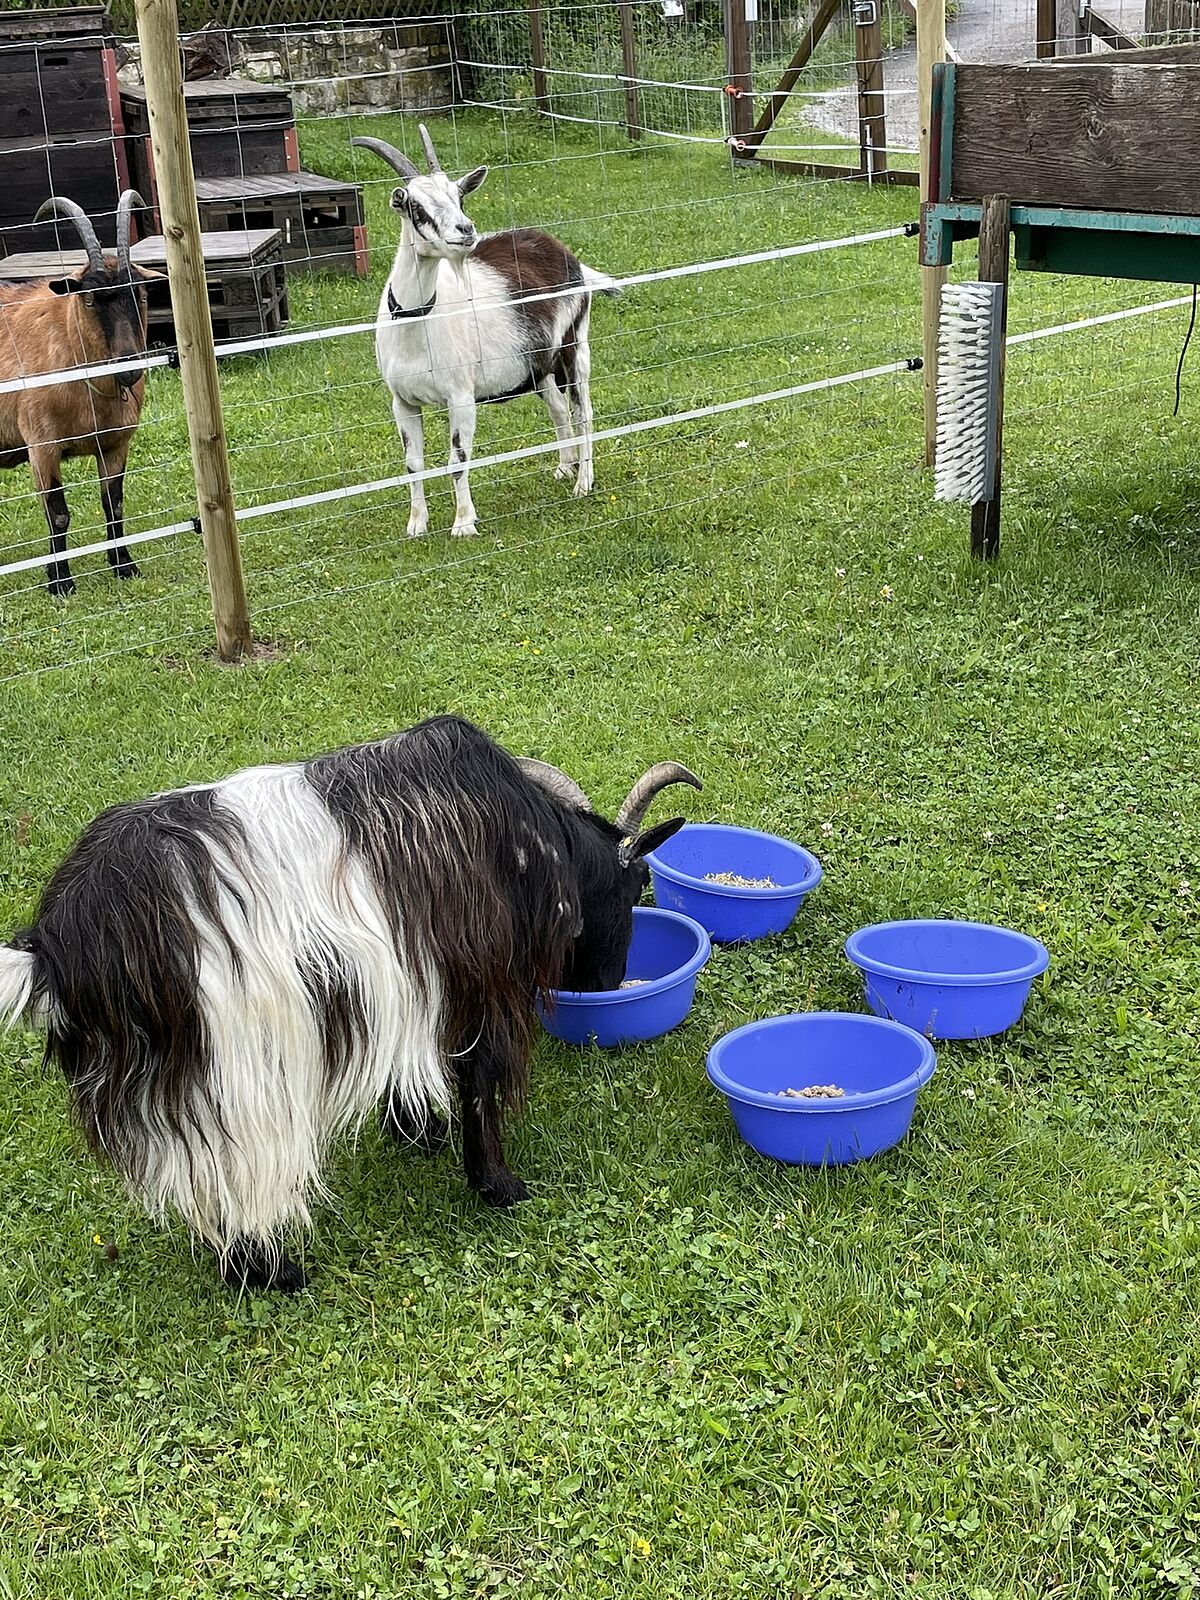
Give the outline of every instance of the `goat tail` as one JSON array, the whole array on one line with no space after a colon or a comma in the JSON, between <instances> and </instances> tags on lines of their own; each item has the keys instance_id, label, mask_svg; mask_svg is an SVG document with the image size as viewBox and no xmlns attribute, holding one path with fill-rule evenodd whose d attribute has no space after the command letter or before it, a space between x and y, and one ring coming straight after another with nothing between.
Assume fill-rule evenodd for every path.
<instances>
[{"instance_id":1,"label":"goat tail","mask_svg":"<svg viewBox=\"0 0 1200 1600\"><path fill-rule=\"evenodd\" d=\"M36 956L31 951L10 946L0 946L0 1027L12 1028L22 1021L31 1021L45 1010L46 997L38 993Z\"/></svg>"},{"instance_id":2,"label":"goat tail","mask_svg":"<svg viewBox=\"0 0 1200 1600\"><path fill-rule=\"evenodd\" d=\"M581 262L580 266L582 271L585 287L593 293L598 293L613 297L619 296L624 292L617 282L609 276L596 270Z\"/></svg>"}]
</instances>

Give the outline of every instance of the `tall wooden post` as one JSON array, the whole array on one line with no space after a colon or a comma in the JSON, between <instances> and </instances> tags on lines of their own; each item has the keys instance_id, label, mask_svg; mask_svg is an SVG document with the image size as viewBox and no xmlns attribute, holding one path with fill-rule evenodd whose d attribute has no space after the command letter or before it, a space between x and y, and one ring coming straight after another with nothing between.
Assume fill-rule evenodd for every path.
<instances>
[{"instance_id":1,"label":"tall wooden post","mask_svg":"<svg viewBox=\"0 0 1200 1600\"><path fill-rule=\"evenodd\" d=\"M869 179L887 171L887 148L882 50L881 0L854 0L851 10L855 28L860 156L860 170Z\"/></svg>"},{"instance_id":2,"label":"tall wooden post","mask_svg":"<svg viewBox=\"0 0 1200 1600\"><path fill-rule=\"evenodd\" d=\"M1055 56L1057 39L1057 7L1056 0L1036 0L1036 54L1038 59L1050 59Z\"/></svg>"},{"instance_id":3,"label":"tall wooden post","mask_svg":"<svg viewBox=\"0 0 1200 1600\"><path fill-rule=\"evenodd\" d=\"M978 278L980 282L992 282L1001 284L1000 340L995 429L995 467L991 498L971 505L971 554L976 558L993 559L999 554L1000 538L1003 415L1004 411L1005 343L1007 323L1010 240L1010 202L1006 196L991 196L983 200L979 241Z\"/></svg>"},{"instance_id":4,"label":"tall wooden post","mask_svg":"<svg viewBox=\"0 0 1200 1600\"><path fill-rule=\"evenodd\" d=\"M641 133L638 86L633 80L637 77L633 11L631 0L619 0L619 18L622 50L623 72L625 79L626 127L628 137L632 140L641 138Z\"/></svg>"},{"instance_id":5,"label":"tall wooden post","mask_svg":"<svg viewBox=\"0 0 1200 1600\"><path fill-rule=\"evenodd\" d=\"M528 9L529 17L532 74L534 99L536 108L540 112L545 112L548 108L548 98L546 85L544 41L540 0L530 0Z\"/></svg>"},{"instance_id":6,"label":"tall wooden post","mask_svg":"<svg viewBox=\"0 0 1200 1600\"><path fill-rule=\"evenodd\" d=\"M231 483L181 76L177 0L136 0L136 14L152 147L186 417L219 657L224 662L237 662L252 645Z\"/></svg>"},{"instance_id":7,"label":"tall wooden post","mask_svg":"<svg viewBox=\"0 0 1200 1600\"><path fill-rule=\"evenodd\" d=\"M752 133L754 126L749 22L747 18L747 0L725 0L725 26L727 82L731 92L730 101L730 131L733 136L744 140Z\"/></svg>"},{"instance_id":8,"label":"tall wooden post","mask_svg":"<svg viewBox=\"0 0 1200 1600\"><path fill-rule=\"evenodd\" d=\"M945 0L917 0L917 67L918 79L920 194L924 202L938 199L931 191L931 153L933 65L946 59ZM924 454L926 466L933 466L936 447L936 397L940 303L941 290L949 275L946 267L922 267L923 350Z\"/></svg>"}]
</instances>

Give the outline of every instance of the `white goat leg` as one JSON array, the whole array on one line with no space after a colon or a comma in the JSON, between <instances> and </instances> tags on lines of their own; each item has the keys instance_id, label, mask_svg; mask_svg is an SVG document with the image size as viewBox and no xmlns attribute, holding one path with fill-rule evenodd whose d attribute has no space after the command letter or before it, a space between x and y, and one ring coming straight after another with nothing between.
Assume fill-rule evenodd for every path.
<instances>
[{"instance_id":1,"label":"white goat leg","mask_svg":"<svg viewBox=\"0 0 1200 1600\"><path fill-rule=\"evenodd\" d=\"M571 386L572 409L579 442L578 471L574 492L576 496L584 496L591 492L594 482L592 434L593 426L593 414L590 393L590 349L588 337L590 306L584 313L577 332L573 375Z\"/></svg>"},{"instance_id":2,"label":"white goat leg","mask_svg":"<svg viewBox=\"0 0 1200 1600\"><path fill-rule=\"evenodd\" d=\"M393 413L397 429L404 445L406 467L409 472L421 472L424 467L422 408L409 405L393 395ZM410 512L406 532L409 538L424 536L428 528L428 514L424 482L420 481L410 484Z\"/></svg>"},{"instance_id":3,"label":"white goat leg","mask_svg":"<svg viewBox=\"0 0 1200 1600\"><path fill-rule=\"evenodd\" d=\"M577 462L577 453L568 402L551 373L539 384L539 392L548 409L560 447L558 465L553 473L556 479L561 480L570 476Z\"/></svg>"},{"instance_id":4,"label":"white goat leg","mask_svg":"<svg viewBox=\"0 0 1200 1600\"><path fill-rule=\"evenodd\" d=\"M476 419L476 404L473 396L458 396L450 400L448 408L451 434L450 466L457 469L452 474L455 486L456 502L456 513L451 536L467 536L476 532L476 512L471 497L469 483L469 469Z\"/></svg>"}]
</instances>

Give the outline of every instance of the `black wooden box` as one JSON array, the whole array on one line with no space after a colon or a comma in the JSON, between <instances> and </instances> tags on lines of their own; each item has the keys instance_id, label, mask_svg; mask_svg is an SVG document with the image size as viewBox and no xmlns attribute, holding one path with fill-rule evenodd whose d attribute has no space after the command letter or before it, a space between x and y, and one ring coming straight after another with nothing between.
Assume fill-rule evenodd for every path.
<instances>
[{"instance_id":1,"label":"black wooden box","mask_svg":"<svg viewBox=\"0 0 1200 1600\"><path fill-rule=\"evenodd\" d=\"M243 178L200 178L195 184L202 225L208 230L277 229L281 235L283 253L289 273L302 272L366 275L368 268L361 187L304 171Z\"/></svg>"},{"instance_id":2,"label":"black wooden box","mask_svg":"<svg viewBox=\"0 0 1200 1600\"><path fill-rule=\"evenodd\" d=\"M233 178L296 170L299 164L292 98L286 89L231 78L185 83L184 90L193 167L196 177ZM121 90L121 104L125 129L129 139L131 180L150 201L155 195L145 89L135 88Z\"/></svg>"},{"instance_id":3,"label":"black wooden box","mask_svg":"<svg viewBox=\"0 0 1200 1600\"><path fill-rule=\"evenodd\" d=\"M53 220L33 226L33 217L49 195L56 194L78 202L92 219L102 245L115 243L115 213L121 186L119 144L107 133L87 135L0 140L0 237L8 253L55 248L58 244L78 244L78 235L70 221Z\"/></svg>"},{"instance_id":4,"label":"black wooden box","mask_svg":"<svg viewBox=\"0 0 1200 1600\"><path fill-rule=\"evenodd\" d=\"M107 32L107 17L103 8L82 7L51 11L8 12L0 17L0 139L78 133L110 129L119 124L119 102L115 58Z\"/></svg>"}]
</instances>

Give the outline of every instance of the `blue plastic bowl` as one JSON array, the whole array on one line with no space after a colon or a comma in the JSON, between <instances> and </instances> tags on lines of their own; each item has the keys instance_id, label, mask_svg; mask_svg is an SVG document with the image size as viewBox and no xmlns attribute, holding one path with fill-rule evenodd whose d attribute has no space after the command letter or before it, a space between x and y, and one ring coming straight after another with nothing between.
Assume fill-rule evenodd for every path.
<instances>
[{"instance_id":1,"label":"blue plastic bowl","mask_svg":"<svg viewBox=\"0 0 1200 1600\"><path fill-rule=\"evenodd\" d=\"M745 942L783 931L792 922L804 898L820 881L824 873L817 859L804 848L776 836L744 828L714 824L688 824L648 857L657 905L679 911L699 922L714 940L721 943ZM749 879L772 879L772 887L752 888L706 882L706 874L732 873Z\"/></svg>"},{"instance_id":2,"label":"blue plastic bowl","mask_svg":"<svg viewBox=\"0 0 1200 1600\"><path fill-rule=\"evenodd\" d=\"M866 1002L878 1016L890 1018L933 1039L976 1039L1000 1034L1019 1020L1035 978L1047 969L1050 957L1042 943L1027 935L998 926L958 920L911 920L879 924L859 930L846 941L845 950L850 961L864 973Z\"/></svg>"},{"instance_id":3,"label":"blue plastic bowl","mask_svg":"<svg viewBox=\"0 0 1200 1600\"><path fill-rule=\"evenodd\" d=\"M683 914L647 907L635 907L633 914L633 933L626 969L626 979L643 980L637 987L597 992L553 991L553 1007L542 1011L543 1026L555 1037L570 1044L584 1045L592 1041L606 1048L655 1038L678 1026L686 1018L693 1001L698 975L712 951L706 930Z\"/></svg>"},{"instance_id":4,"label":"blue plastic bowl","mask_svg":"<svg viewBox=\"0 0 1200 1600\"><path fill-rule=\"evenodd\" d=\"M863 1160L895 1145L909 1129L920 1087L930 1079L935 1067L935 1051L926 1039L897 1023L852 1013L816 1012L777 1017L747 1024L715 1042L707 1058L708 1077L725 1096L739 1134L755 1151L785 1163L815 1166L843 1165ZM843 1099L781 1098L776 1091L834 1084L846 1091Z\"/></svg>"}]
</instances>

